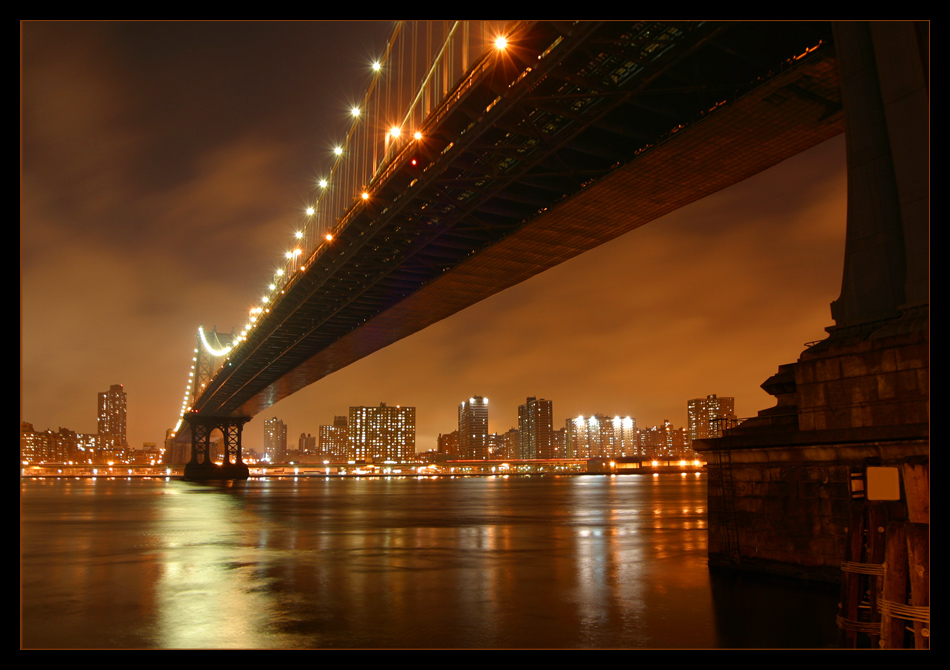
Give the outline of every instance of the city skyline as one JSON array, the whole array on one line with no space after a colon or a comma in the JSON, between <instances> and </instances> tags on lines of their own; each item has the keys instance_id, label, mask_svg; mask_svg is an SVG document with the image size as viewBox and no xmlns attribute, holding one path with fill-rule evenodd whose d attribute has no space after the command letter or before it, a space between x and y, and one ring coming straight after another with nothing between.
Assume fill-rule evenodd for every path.
<instances>
[{"instance_id":1,"label":"city skyline","mask_svg":"<svg viewBox=\"0 0 950 670\"><path fill-rule=\"evenodd\" d=\"M476 395L459 404L457 434L459 441L457 457L472 459L491 458L491 450L497 446L494 441L503 439L505 432L513 432L519 435L513 448L517 454L508 458L530 458L542 456L524 456L523 452L532 452L531 441L537 442L537 422L543 417L547 432L556 433L559 422L552 409L552 401L530 397L518 409L518 427L488 433L488 398ZM102 447L125 446L125 433L127 395L122 384L112 384L109 391L98 393L98 433L92 435ZM317 427L316 435L309 435L305 429L298 439L298 450L311 454L318 445L320 450L342 455L345 451L350 458L366 456L354 453L355 448L348 438L348 416L335 415L332 425L322 424ZM263 422L263 442L259 445L246 434L243 440L246 450L255 450L270 461L283 462L289 455L288 431L293 432L284 421L275 416ZM706 432L698 435L696 425L700 413L704 416L704 424L720 418L735 420L734 398L717 398L716 393L703 398L687 401L688 429L691 439L708 436ZM579 423L590 421L610 423L616 435L616 448L620 454L623 445L638 431L635 417L595 415L565 418L568 435ZM545 457L577 457L579 444L557 446L552 442L550 448L554 449ZM400 405L388 408L385 402L378 407L349 407L350 419L355 418L359 412L399 411ZM416 452L441 451L439 445L417 445ZM398 439L390 447L405 454L404 440ZM411 411L412 430L414 437L416 408L402 408ZM467 445L461 437L466 429L472 433ZM66 426L60 426L60 432L76 433ZM643 426L642 430L656 429L661 424ZM156 443L145 443L144 447L155 449ZM52 429L40 429L40 433L53 433ZM32 431L32 423L21 422ZM583 440L601 439L584 436ZM375 439L378 446L386 442ZM568 451L558 456L562 448ZM672 425L668 419L663 424ZM609 438L612 446L615 438Z\"/></svg>"},{"instance_id":2,"label":"city skyline","mask_svg":"<svg viewBox=\"0 0 950 670\"><path fill-rule=\"evenodd\" d=\"M388 32L385 24L22 24L21 303L21 420L91 433L95 425L88 398L118 380L130 395L128 443L160 442L177 417L198 324L226 331L240 322L287 234L295 226L329 137L344 127L333 105L359 90L358 56L371 54ZM416 447L424 450L457 423L457 404L475 389L493 402L488 432L503 432L518 425L517 408L530 395L557 400L557 416L596 412L633 414L641 425L686 424L686 399L716 393L737 398L736 414L746 417L775 403L757 386L831 326L829 304L839 294L843 257L845 184L843 138L837 138L749 180L701 201L514 287L338 372L264 412L245 427L249 447L256 448L264 418L280 415L292 433L311 432L345 406L370 405L386 398L419 408ZM297 68L325 83L303 93L289 74ZM339 70L320 72L333 49L355 56Z\"/></svg>"}]
</instances>

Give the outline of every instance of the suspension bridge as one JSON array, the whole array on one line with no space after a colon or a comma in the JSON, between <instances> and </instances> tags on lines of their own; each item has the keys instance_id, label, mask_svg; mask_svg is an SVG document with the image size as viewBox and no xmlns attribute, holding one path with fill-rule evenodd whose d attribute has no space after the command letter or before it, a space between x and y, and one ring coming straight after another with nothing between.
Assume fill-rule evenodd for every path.
<instances>
[{"instance_id":1,"label":"suspension bridge","mask_svg":"<svg viewBox=\"0 0 950 670\"><path fill-rule=\"evenodd\" d=\"M382 57L374 63L364 99L352 109L351 125L330 169L314 191L303 228L243 329L224 338L199 332L191 381L181 412L191 429L191 473L213 471L208 444L214 429L224 434L224 468L241 468L240 430L245 421L289 395L363 357L574 256L764 170L845 130L831 23L816 22L520 22L397 22Z\"/></svg>"}]
</instances>

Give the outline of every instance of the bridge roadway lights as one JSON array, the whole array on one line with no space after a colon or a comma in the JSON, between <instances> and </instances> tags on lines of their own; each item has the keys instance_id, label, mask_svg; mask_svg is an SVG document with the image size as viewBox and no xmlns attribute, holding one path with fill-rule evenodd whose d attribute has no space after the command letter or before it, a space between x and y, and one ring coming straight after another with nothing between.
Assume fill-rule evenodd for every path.
<instances>
[{"instance_id":1,"label":"bridge roadway lights","mask_svg":"<svg viewBox=\"0 0 950 670\"><path fill-rule=\"evenodd\" d=\"M243 426L251 417L231 417L203 416L193 413L184 417L191 427L191 457L184 470L184 478L190 480L235 479L246 479L250 476L248 466L243 463L241 435ZM220 430L223 437L222 465L218 465L213 462L211 451L211 434L216 429Z\"/></svg>"}]
</instances>

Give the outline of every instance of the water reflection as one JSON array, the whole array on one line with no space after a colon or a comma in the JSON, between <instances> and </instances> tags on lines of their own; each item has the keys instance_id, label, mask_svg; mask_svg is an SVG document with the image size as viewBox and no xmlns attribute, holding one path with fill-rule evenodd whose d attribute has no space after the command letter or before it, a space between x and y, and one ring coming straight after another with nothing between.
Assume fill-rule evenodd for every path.
<instances>
[{"instance_id":1,"label":"water reflection","mask_svg":"<svg viewBox=\"0 0 950 670\"><path fill-rule=\"evenodd\" d=\"M706 565L705 480L666 475L658 477L627 476L400 479L311 479L257 480L219 487L164 480L25 480L21 483L23 554L23 645L29 647L216 647L288 648L319 647L675 647L765 646L718 622L744 616L755 588L743 585L735 608L727 585L714 588ZM795 638L803 647L825 644L824 632Z\"/></svg>"}]
</instances>

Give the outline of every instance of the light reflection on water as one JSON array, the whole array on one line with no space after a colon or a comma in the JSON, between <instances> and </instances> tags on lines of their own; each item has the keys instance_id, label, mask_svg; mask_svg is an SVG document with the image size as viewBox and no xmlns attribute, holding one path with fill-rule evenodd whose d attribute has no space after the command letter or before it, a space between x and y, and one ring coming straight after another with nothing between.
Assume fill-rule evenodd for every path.
<instances>
[{"instance_id":1,"label":"light reflection on water","mask_svg":"<svg viewBox=\"0 0 950 670\"><path fill-rule=\"evenodd\" d=\"M472 478L468 479L314 479L256 480L223 486L160 480L21 480L22 644L26 647L294 648L363 647L629 647L819 646L829 643L827 627L802 636L780 621L755 639L746 639L725 621L743 617L779 616L773 607L756 612L755 586L744 581L740 609L730 608L730 578L711 577L706 565L706 480L667 475L659 477L623 476ZM794 585L778 585L780 598L812 597ZM834 597L814 600L823 607L817 618L834 618Z\"/></svg>"}]
</instances>

